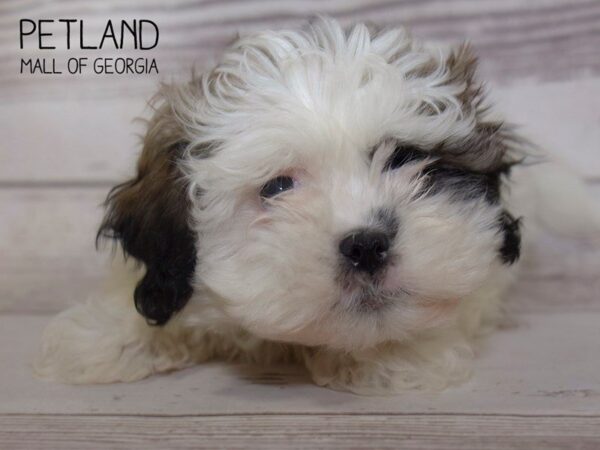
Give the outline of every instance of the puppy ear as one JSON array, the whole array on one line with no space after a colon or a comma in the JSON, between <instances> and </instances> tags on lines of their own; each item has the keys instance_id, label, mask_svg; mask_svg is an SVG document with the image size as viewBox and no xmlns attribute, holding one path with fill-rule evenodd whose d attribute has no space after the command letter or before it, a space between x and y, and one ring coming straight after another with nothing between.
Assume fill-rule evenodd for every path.
<instances>
[{"instance_id":1,"label":"puppy ear","mask_svg":"<svg viewBox=\"0 0 600 450\"><path fill-rule=\"evenodd\" d=\"M145 265L146 273L135 289L134 296L136 309L152 325L164 325L172 315L184 306L192 295L192 279L195 269L196 259L195 234L189 226L190 203L187 194L188 187L180 166L186 144L182 139L183 133L168 102L163 102L148 125L148 130L143 142L143 149L137 165L137 175L132 179L114 187L109 193L105 203L107 211L98 233L98 238L107 237L119 241L125 253L133 257Z\"/></svg>"}]
</instances>

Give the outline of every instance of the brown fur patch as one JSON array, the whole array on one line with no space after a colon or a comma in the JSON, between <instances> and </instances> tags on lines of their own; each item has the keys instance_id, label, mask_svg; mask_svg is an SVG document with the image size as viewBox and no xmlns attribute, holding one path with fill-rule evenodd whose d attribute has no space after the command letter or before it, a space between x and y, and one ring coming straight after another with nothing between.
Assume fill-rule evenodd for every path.
<instances>
[{"instance_id":1,"label":"brown fur patch","mask_svg":"<svg viewBox=\"0 0 600 450\"><path fill-rule=\"evenodd\" d=\"M482 86L476 79L475 75L478 63L478 60L470 44L466 42L454 48L447 59L446 64L449 74L448 84L463 84L464 88L461 94L459 94L458 98L464 106L466 111L470 112L473 108L478 109L481 105L483 98Z\"/></svg>"},{"instance_id":2,"label":"brown fur patch","mask_svg":"<svg viewBox=\"0 0 600 450\"><path fill-rule=\"evenodd\" d=\"M119 241L125 253L132 256L146 266L146 274L138 284L134 294L136 309L153 324L164 324L174 313L185 305L193 291L191 284L196 262L195 242L196 236L189 226L189 201L187 197L187 186L179 165L185 145L184 134L166 97L162 95L157 98L158 106L153 117L148 124L148 130L143 141L143 149L138 161L136 177L113 188L106 199L107 211L97 237L107 237Z\"/></svg>"}]
</instances>

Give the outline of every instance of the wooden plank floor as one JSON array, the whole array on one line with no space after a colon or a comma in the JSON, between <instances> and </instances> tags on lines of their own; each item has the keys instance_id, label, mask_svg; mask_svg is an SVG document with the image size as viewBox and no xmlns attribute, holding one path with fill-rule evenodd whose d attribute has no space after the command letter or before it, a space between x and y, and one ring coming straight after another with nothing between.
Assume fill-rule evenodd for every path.
<instances>
[{"instance_id":1,"label":"wooden plank floor","mask_svg":"<svg viewBox=\"0 0 600 450\"><path fill-rule=\"evenodd\" d=\"M514 321L491 336L481 348L474 377L465 385L439 393L415 393L386 397L361 397L314 387L299 367L262 368L214 363L135 383L101 386L62 386L34 379L30 367L43 327L54 313L82 299L100 286L107 271L107 254L95 252L93 238L102 213L100 204L109 187L129 173L136 155L139 127L132 118L149 114L144 105L160 79L178 78L193 64L204 67L237 32L295 24L316 13L329 13L348 23L358 19L387 24L408 23L419 37L448 41L471 39L481 57L481 72L499 109L529 136L580 174L600 206L600 0L513 0L449 1L331 0L171 1L167 9L163 0L5 0L0 3L0 349L0 450L20 449L173 448L385 448L466 449L499 448L600 449L600 245L545 234L534 246L539 265L527 267L509 299ZM161 30L161 45L146 56L158 58L160 76L77 77L18 75L18 59L34 53L18 49L18 18L83 18L92 33L100 33L107 18L142 17L157 21ZM127 56L108 51L97 56Z\"/></svg>"},{"instance_id":2,"label":"wooden plank floor","mask_svg":"<svg viewBox=\"0 0 600 450\"><path fill-rule=\"evenodd\" d=\"M414 415L408 414L300 415L285 415L186 416L180 417L109 416L37 416L33 417L13 416L4 419L8 432L0 432L0 439L7 448L24 450L56 448L78 450L84 448L136 449L147 450L150 445L156 448L201 449L320 449L324 448L357 449L371 448L386 449L495 450L513 448L552 450L556 449L597 450L599 439L600 417L568 417L492 415Z\"/></svg>"},{"instance_id":3,"label":"wooden plank floor","mask_svg":"<svg viewBox=\"0 0 600 450\"><path fill-rule=\"evenodd\" d=\"M598 376L598 343L600 339L600 313L520 314L516 326L498 331L480 352L474 378L464 385L441 393L409 393L401 396L379 397L362 397L316 387L310 384L302 370L291 367L266 368L214 363L130 384L94 386L65 386L52 384L33 379L28 362L37 348L40 331L48 316L14 315L0 316L0 360L4 364L0 389L0 440L3 448L39 449L56 448L97 448L102 444L110 448L164 448L174 446L188 448L280 448L286 442L293 448L362 448L376 442L378 448L392 448L401 444L410 448L596 448L600 442L600 380Z\"/></svg>"},{"instance_id":4,"label":"wooden plank floor","mask_svg":"<svg viewBox=\"0 0 600 450\"><path fill-rule=\"evenodd\" d=\"M497 331L480 350L474 377L464 385L438 393L409 392L399 396L358 396L314 386L299 367L255 367L214 362L128 384L85 386L68 386L36 380L30 372L30 361L38 347L41 328L50 320L47 316L15 315L0 315L1 360L3 364L3 382L0 386L0 415L30 414L107 415L191 416L253 414L463 414L467 415L486 414L537 416L600 416L600 378L598 374L598 343L600 339L600 312L546 313L520 313L515 324Z\"/></svg>"}]
</instances>

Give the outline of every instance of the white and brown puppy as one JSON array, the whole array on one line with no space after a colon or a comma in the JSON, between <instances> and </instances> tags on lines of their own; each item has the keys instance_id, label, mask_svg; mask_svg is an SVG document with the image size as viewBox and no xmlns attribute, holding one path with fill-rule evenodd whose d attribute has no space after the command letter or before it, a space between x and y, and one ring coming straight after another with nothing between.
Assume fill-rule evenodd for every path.
<instances>
[{"instance_id":1,"label":"white and brown puppy","mask_svg":"<svg viewBox=\"0 0 600 450\"><path fill-rule=\"evenodd\" d=\"M363 393L380 393L415 388L441 388L468 376L475 338L499 318L502 296L513 279L520 252L520 228L529 195L518 196L518 185L507 195L507 186L524 166L525 151L509 127L491 116L474 76L475 60L467 46L445 49L422 45L400 28L374 31L360 24L346 30L333 20L321 19L302 30L256 33L238 40L227 50L215 68L183 85L165 86L159 94L155 114L149 124L135 178L112 189L99 236L118 240L125 253L144 265L143 276L101 298L77 305L58 316L47 328L36 370L43 376L75 383L129 381L214 358L258 362L296 361L305 364L316 384Z\"/></svg>"}]
</instances>

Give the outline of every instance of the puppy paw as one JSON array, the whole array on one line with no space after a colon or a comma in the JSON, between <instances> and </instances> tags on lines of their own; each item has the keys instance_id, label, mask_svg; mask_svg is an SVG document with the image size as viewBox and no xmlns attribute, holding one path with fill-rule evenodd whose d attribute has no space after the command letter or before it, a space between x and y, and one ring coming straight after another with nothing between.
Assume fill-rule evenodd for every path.
<instances>
[{"instance_id":1,"label":"puppy paw","mask_svg":"<svg viewBox=\"0 0 600 450\"><path fill-rule=\"evenodd\" d=\"M371 349L350 354L340 354L322 350L311 352L305 359L306 365L315 383L332 389L351 392L363 395L384 395L412 390L438 391L465 381L470 377L473 354L470 346L462 341L444 346L443 342L428 342L408 345L398 344L387 344Z\"/></svg>"},{"instance_id":2,"label":"puppy paw","mask_svg":"<svg viewBox=\"0 0 600 450\"><path fill-rule=\"evenodd\" d=\"M105 383L122 381L126 382L145 378L153 373L166 371L184 367L190 364L190 355L185 346L178 342L175 336L162 329L151 328L133 310L114 302L96 300L70 308L53 319L44 332L41 351L34 365L35 374L43 378L69 383Z\"/></svg>"}]
</instances>

